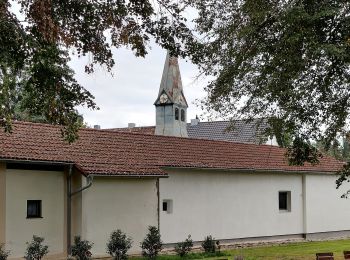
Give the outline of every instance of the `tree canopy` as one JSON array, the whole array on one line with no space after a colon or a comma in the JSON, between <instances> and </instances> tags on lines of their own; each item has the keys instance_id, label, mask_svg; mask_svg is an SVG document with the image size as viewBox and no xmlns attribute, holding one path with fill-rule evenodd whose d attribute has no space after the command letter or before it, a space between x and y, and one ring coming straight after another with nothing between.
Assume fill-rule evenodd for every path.
<instances>
[{"instance_id":1,"label":"tree canopy","mask_svg":"<svg viewBox=\"0 0 350 260\"><path fill-rule=\"evenodd\" d=\"M104 65L109 71L116 61L112 54L112 48L127 47L137 56L146 56L147 46L151 39L175 55L188 56L198 65L202 74L212 76L213 80L206 87L207 97L202 103L208 111L218 113L223 117L238 119L267 118L270 126L267 130L266 135L275 135L281 145L287 147L291 164L301 165L306 162L317 163L322 154L313 143L322 144L323 151L335 150L339 143L339 136L349 138L350 86L350 3L346 0L149 0L103 0L89 1L67 0L0 0L0 121L7 131L11 131L11 120L15 119L16 109L30 116L42 118L48 122L66 126L62 132L68 141L75 141L79 118L76 109L77 104L97 109L93 95L75 81L73 72L68 65L69 56L67 50L73 50L77 56L91 55L91 62L85 66L86 73L92 73L96 64ZM188 28L184 14L187 7L196 9L199 16L193 21L194 31ZM339 185L350 176L350 164L343 169ZM15 3L20 5L21 15L15 14L10 6Z\"/></svg>"},{"instance_id":2,"label":"tree canopy","mask_svg":"<svg viewBox=\"0 0 350 260\"><path fill-rule=\"evenodd\" d=\"M189 49L193 41L191 31L185 26L185 19L181 15L182 10L177 2L172 0L153 1L149 0L130 0L126 1L114 0L103 1L51 0L0 0L0 115L1 123L7 131L11 131L11 122L15 117L16 109L26 113L33 118L38 116L50 123L66 126L62 132L65 138L70 142L76 139L77 122L80 120L75 107L81 105L96 109L93 95L75 81L73 72L68 65L69 58L68 51L73 50L76 55L81 56L90 55L91 62L85 66L86 73L92 73L96 64L105 66L109 71L115 63L115 59L112 55L112 48L127 47L137 56L145 56L147 52L147 46L151 39L163 47L178 55L184 55L186 45ZM20 7L20 14L14 11L13 4Z\"/></svg>"},{"instance_id":3,"label":"tree canopy","mask_svg":"<svg viewBox=\"0 0 350 260\"><path fill-rule=\"evenodd\" d=\"M203 52L197 55L202 58L197 60L203 74L215 76L206 88L208 94L203 103L208 110L217 112L221 115L236 118L268 118L271 126L267 133L277 135L281 132L287 133L291 138L291 143L287 145L291 163L301 165L305 162L317 163L321 154L311 143L322 141L326 150L336 143L340 135L348 135L349 128L350 96L350 2L345 0L244 0L240 1L218 0L194 0L192 5L200 11L196 21L197 29L203 40Z\"/></svg>"}]
</instances>

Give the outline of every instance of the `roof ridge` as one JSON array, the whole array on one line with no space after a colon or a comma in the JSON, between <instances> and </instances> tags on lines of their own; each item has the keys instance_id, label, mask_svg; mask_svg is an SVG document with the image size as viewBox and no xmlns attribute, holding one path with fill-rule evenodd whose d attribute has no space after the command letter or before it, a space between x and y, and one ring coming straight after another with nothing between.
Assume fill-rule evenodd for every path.
<instances>
[{"instance_id":1,"label":"roof ridge","mask_svg":"<svg viewBox=\"0 0 350 260\"><path fill-rule=\"evenodd\" d=\"M251 122L254 121L260 120L264 120L267 118L256 118L252 119L243 119L227 120L223 120L207 121L199 121L199 123L214 123L221 122L219 123L226 122L236 122L251 121ZM191 125L191 122L187 123L187 124Z\"/></svg>"},{"instance_id":2,"label":"roof ridge","mask_svg":"<svg viewBox=\"0 0 350 260\"><path fill-rule=\"evenodd\" d=\"M106 130L121 129L128 129L143 128L155 128L155 126L136 126L131 128L129 127L121 127L107 128L101 130Z\"/></svg>"},{"instance_id":3,"label":"roof ridge","mask_svg":"<svg viewBox=\"0 0 350 260\"><path fill-rule=\"evenodd\" d=\"M211 143L237 144L254 147L263 147L263 146L276 148L278 149L285 150L285 148L282 148L268 144L259 144L240 142L221 140L215 140L199 138L178 137L176 136L167 136L151 134L141 133L137 132L119 131L114 131L110 129L104 129L84 128L80 128L79 132L80 131L90 131L99 132L112 133L116 135L145 136L148 136L152 138L180 140L194 140L202 142ZM29 125L34 125L41 126L49 128L54 128L58 129L64 125L55 125L47 123L42 123L23 121L15 121L12 123L16 124Z\"/></svg>"}]
</instances>

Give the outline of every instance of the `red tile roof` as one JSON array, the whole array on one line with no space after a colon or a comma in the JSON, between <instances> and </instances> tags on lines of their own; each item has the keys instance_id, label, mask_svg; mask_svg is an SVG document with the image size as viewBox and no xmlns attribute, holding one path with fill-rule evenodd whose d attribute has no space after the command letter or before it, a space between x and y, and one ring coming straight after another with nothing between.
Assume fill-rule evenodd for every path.
<instances>
[{"instance_id":1,"label":"red tile roof","mask_svg":"<svg viewBox=\"0 0 350 260\"><path fill-rule=\"evenodd\" d=\"M165 175L164 166L215 169L236 169L298 172L302 171L311 172L334 172L341 166L340 162L330 157L324 157L318 165L314 166L307 164L303 166L289 166L285 154L285 150L274 146L249 144L186 138L170 137L104 130L82 129L79 133L79 140L71 145L65 143L62 139L59 127L45 124L41 124L21 122L15 122L13 134L7 134L0 130L0 159L35 160L61 162L73 162L87 174L140 175Z\"/></svg>"}]
</instances>

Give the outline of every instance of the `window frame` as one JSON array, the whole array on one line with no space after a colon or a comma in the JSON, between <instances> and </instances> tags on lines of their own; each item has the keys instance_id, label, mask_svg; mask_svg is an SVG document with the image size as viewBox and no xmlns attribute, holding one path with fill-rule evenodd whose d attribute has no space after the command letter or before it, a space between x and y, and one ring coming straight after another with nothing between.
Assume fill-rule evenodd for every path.
<instances>
[{"instance_id":1,"label":"window frame","mask_svg":"<svg viewBox=\"0 0 350 260\"><path fill-rule=\"evenodd\" d=\"M291 212L291 191L286 190L282 190L278 192L278 201L279 211L282 212ZM285 204L285 207L281 207L281 195L283 194L285 197L285 203L282 203L283 204Z\"/></svg>"},{"instance_id":2,"label":"window frame","mask_svg":"<svg viewBox=\"0 0 350 260\"><path fill-rule=\"evenodd\" d=\"M175 108L174 115L175 120L179 121L178 120L180 119L180 117L179 113L180 115L179 108Z\"/></svg>"},{"instance_id":3,"label":"window frame","mask_svg":"<svg viewBox=\"0 0 350 260\"><path fill-rule=\"evenodd\" d=\"M168 214L171 214L173 211L173 200L169 199L164 199L162 202L162 212L164 212ZM166 209L165 210L164 205L166 205Z\"/></svg>"},{"instance_id":4,"label":"window frame","mask_svg":"<svg viewBox=\"0 0 350 260\"><path fill-rule=\"evenodd\" d=\"M182 108L180 113L181 115L181 121L184 122L186 121L185 110L183 109Z\"/></svg>"},{"instance_id":5,"label":"window frame","mask_svg":"<svg viewBox=\"0 0 350 260\"><path fill-rule=\"evenodd\" d=\"M27 217L25 218L30 219L43 218L42 215L42 200L27 200ZM31 203L35 203L35 205L36 209L37 207L36 214L29 214L30 212L29 213L29 208L31 204Z\"/></svg>"}]
</instances>

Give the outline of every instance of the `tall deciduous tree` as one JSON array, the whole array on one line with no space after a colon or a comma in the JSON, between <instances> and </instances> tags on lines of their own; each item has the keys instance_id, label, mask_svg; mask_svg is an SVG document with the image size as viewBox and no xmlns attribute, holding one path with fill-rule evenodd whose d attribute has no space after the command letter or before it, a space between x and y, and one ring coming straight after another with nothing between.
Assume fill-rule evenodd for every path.
<instances>
[{"instance_id":1,"label":"tall deciduous tree","mask_svg":"<svg viewBox=\"0 0 350 260\"><path fill-rule=\"evenodd\" d=\"M223 0L192 0L191 4L199 10L199 15L195 22L198 30L204 40L202 50L195 61L199 64L203 73L215 76L206 89L208 94L204 102L208 109L228 117L259 118L269 118L271 127L268 132L274 134L283 131L291 137L292 141L288 147L291 163L300 165L306 162L316 163L321 155L311 144L316 141L322 141L327 151L340 135L344 134L349 127L350 97L350 2L346 0L244 0L237 1Z\"/></svg>"},{"instance_id":2,"label":"tall deciduous tree","mask_svg":"<svg viewBox=\"0 0 350 260\"><path fill-rule=\"evenodd\" d=\"M147 52L147 45L152 37L161 46L170 50L173 54L184 55L186 48L193 48L194 42L190 31L185 24L185 19L181 15L182 9L177 0L161 0L156 1L146 0L105 0L88 1L66 0L0 0L0 120L6 130L10 130L15 108L18 102L19 92L24 98L21 103L21 108L34 116L41 114L48 122L66 126L63 132L69 141L73 141L76 137L76 123L79 118L74 108L78 105L84 105L92 108L96 108L92 95L74 80L74 74L67 64L68 56L64 53L72 48L78 56L90 55L92 61L84 67L88 74L93 72L95 64L104 65L109 71L115 63L111 48L128 47L137 56L145 56ZM11 5L19 4L21 11L20 15L13 13Z\"/></svg>"}]
</instances>

